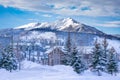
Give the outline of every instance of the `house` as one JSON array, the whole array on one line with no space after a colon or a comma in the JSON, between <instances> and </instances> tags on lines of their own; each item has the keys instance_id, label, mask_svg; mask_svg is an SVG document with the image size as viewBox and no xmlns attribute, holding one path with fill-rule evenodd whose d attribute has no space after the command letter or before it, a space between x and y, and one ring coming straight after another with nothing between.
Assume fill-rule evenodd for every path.
<instances>
[{"instance_id":1,"label":"house","mask_svg":"<svg viewBox=\"0 0 120 80\"><path fill-rule=\"evenodd\" d=\"M54 66L52 65L58 65L62 64L63 56L64 58L64 52L58 47L56 47L52 49L48 54L48 65Z\"/></svg>"}]
</instances>

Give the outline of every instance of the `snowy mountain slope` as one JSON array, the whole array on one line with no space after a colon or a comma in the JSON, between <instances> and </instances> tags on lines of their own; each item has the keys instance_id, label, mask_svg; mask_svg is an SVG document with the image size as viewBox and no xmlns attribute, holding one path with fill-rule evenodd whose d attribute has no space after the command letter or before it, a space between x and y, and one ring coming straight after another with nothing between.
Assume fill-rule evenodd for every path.
<instances>
[{"instance_id":1,"label":"snowy mountain slope","mask_svg":"<svg viewBox=\"0 0 120 80\"><path fill-rule=\"evenodd\" d=\"M31 40L36 39L36 42L42 39L50 40L54 40L52 41L56 40L56 36L57 37L55 33L51 32L41 32L41 33L37 31L33 31L30 33L20 37L21 40L28 40L28 41ZM26 39L26 38L27 38L28 39Z\"/></svg>"},{"instance_id":2,"label":"snowy mountain slope","mask_svg":"<svg viewBox=\"0 0 120 80\"><path fill-rule=\"evenodd\" d=\"M86 25L76 21L70 18L65 18L67 19L63 19L50 23L46 22L42 23L31 23L21 26L14 28L15 29L20 29L29 30L43 28L50 28L51 30L62 31L66 31L69 32L67 31L74 32L78 32L89 33L98 34L102 34L104 33L98 30L93 27L89 26Z\"/></svg>"},{"instance_id":3,"label":"snowy mountain slope","mask_svg":"<svg viewBox=\"0 0 120 80\"><path fill-rule=\"evenodd\" d=\"M118 40L113 40L107 39L108 44L108 48L110 48L115 47L113 48L117 51L116 52L120 54L120 41ZM94 42L96 38L97 38L99 43L103 43L101 42L105 39L98 37L96 37L95 39L94 37Z\"/></svg>"},{"instance_id":4,"label":"snowy mountain slope","mask_svg":"<svg viewBox=\"0 0 120 80\"><path fill-rule=\"evenodd\" d=\"M59 24L60 27L59 28L60 31L64 31L77 32L89 33L98 34L104 34L102 32L98 30L93 27L89 26L86 25L76 21L70 18L65 18L67 19L63 19L55 22L55 24Z\"/></svg>"},{"instance_id":5,"label":"snowy mountain slope","mask_svg":"<svg viewBox=\"0 0 120 80\"><path fill-rule=\"evenodd\" d=\"M20 26L13 29L22 29L29 30L35 28L35 27L40 25L40 23L28 23L30 24Z\"/></svg>"},{"instance_id":6,"label":"snowy mountain slope","mask_svg":"<svg viewBox=\"0 0 120 80\"><path fill-rule=\"evenodd\" d=\"M117 37L120 38L120 34L114 34L116 35L112 35Z\"/></svg>"}]
</instances>

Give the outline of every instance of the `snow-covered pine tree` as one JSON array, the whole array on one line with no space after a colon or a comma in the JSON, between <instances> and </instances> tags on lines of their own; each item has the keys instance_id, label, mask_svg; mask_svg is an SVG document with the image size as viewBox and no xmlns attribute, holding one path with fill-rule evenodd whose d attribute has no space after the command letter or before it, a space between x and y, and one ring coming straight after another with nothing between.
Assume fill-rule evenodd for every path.
<instances>
[{"instance_id":1,"label":"snow-covered pine tree","mask_svg":"<svg viewBox=\"0 0 120 80\"><path fill-rule=\"evenodd\" d=\"M64 51L65 49L64 59L62 61L63 64L66 65L70 65L70 59L71 55L72 47L71 39L70 32L68 32L68 36L66 42L65 47Z\"/></svg>"},{"instance_id":2,"label":"snow-covered pine tree","mask_svg":"<svg viewBox=\"0 0 120 80\"><path fill-rule=\"evenodd\" d=\"M112 74L111 75L115 74L115 76L118 71L118 65L116 53L114 48L112 47L109 51L109 55L108 60L107 69L108 73Z\"/></svg>"},{"instance_id":3,"label":"snow-covered pine tree","mask_svg":"<svg viewBox=\"0 0 120 80\"><path fill-rule=\"evenodd\" d=\"M108 49L107 50L108 44L108 43L106 39L106 37L105 37L102 44L104 52L105 55L103 56L107 57L107 53Z\"/></svg>"},{"instance_id":4,"label":"snow-covered pine tree","mask_svg":"<svg viewBox=\"0 0 120 80\"><path fill-rule=\"evenodd\" d=\"M101 46L97 41L97 39L96 39L92 53L92 61L91 66L93 71L98 73L98 77L99 76L103 75L101 73L101 71L103 71L101 59L102 57L101 53L102 55L102 50Z\"/></svg>"},{"instance_id":5,"label":"snow-covered pine tree","mask_svg":"<svg viewBox=\"0 0 120 80\"><path fill-rule=\"evenodd\" d=\"M73 46L73 49L71 53L70 66L73 66L77 59L78 51L75 46L74 48Z\"/></svg>"},{"instance_id":6,"label":"snow-covered pine tree","mask_svg":"<svg viewBox=\"0 0 120 80\"><path fill-rule=\"evenodd\" d=\"M106 37L105 37L102 43L102 54L101 52L102 56L101 61L101 65L103 69L104 72L108 71L106 69L107 62L108 58L107 60L108 50L108 43L106 39Z\"/></svg>"},{"instance_id":7,"label":"snow-covered pine tree","mask_svg":"<svg viewBox=\"0 0 120 80\"><path fill-rule=\"evenodd\" d=\"M10 46L6 48L5 47L3 54L2 52L2 57L0 61L0 65L2 69L3 68L11 72L12 70L16 70L17 68L17 61L14 55L13 50L11 46Z\"/></svg>"},{"instance_id":8,"label":"snow-covered pine tree","mask_svg":"<svg viewBox=\"0 0 120 80\"><path fill-rule=\"evenodd\" d=\"M86 69L85 64L82 59L82 57L78 52L77 48L75 47L74 46L73 51L71 55L71 64L70 64L74 69L75 72L80 73L81 73Z\"/></svg>"}]
</instances>

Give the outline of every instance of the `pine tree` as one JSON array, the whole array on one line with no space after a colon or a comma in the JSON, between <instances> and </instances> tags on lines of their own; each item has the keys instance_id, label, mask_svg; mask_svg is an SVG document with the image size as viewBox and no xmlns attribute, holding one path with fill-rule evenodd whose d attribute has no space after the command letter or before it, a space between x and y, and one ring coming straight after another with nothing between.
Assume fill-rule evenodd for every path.
<instances>
[{"instance_id":1,"label":"pine tree","mask_svg":"<svg viewBox=\"0 0 120 80\"><path fill-rule=\"evenodd\" d=\"M73 66L76 61L78 57L77 54L78 56L78 52L76 48L77 47L74 47L72 52L71 53L70 66Z\"/></svg>"},{"instance_id":2,"label":"pine tree","mask_svg":"<svg viewBox=\"0 0 120 80\"><path fill-rule=\"evenodd\" d=\"M108 48L107 50L108 44L108 43L105 37L102 44L103 48L105 58L106 56L107 58L107 54Z\"/></svg>"},{"instance_id":3,"label":"pine tree","mask_svg":"<svg viewBox=\"0 0 120 80\"><path fill-rule=\"evenodd\" d=\"M105 37L102 43L102 51L101 55L102 53L101 64L104 72L106 72L107 59L108 51L108 47L107 49L108 45L106 38Z\"/></svg>"},{"instance_id":4,"label":"pine tree","mask_svg":"<svg viewBox=\"0 0 120 80\"><path fill-rule=\"evenodd\" d=\"M92 63L91 64L92 70L98 73L98 76L101 76L101 71L103 71L101 58L102 58L102 51L101 46L98 42L97 44L97 40L96 39L92 53L93 54L92 57Z\"/></svg>"},{"instance_id":5,"label":"pine tree","mask_svg":"<svg viewBox=\"0 0 120 80\"><path fill-rule=\"evenodd\" d=\"M118 71L118 67L117 60L115 59L117 59L115 51L116 50L112 47L109 51L109 56L108 60L107 69L108 73L112 74L111 75L115 74L115 76Z\"/></svg>"},{"instance_id":6,"label":"pine tree","mask_svg":"<svg viewBox=\"0 0 120 80\"><path fill-rule=\"evenodd\" d=\"M66 43L66 48L67 52L71 52L72 48L71 45L72 47L71 40L71 36L69 31L68 33L68 37Z\"/></svg>"},{"instance_id":7,"label":"pine tree","mask_svg":"<svg viewBox=\"0 0 120 80\"><path fill-rule=\"evenodd\" d=\"M74 72L75 71L78 73L82 73L86 68L84 62L83 63L82 58L80 54L78 54L78 51L75 46L73 49L73 51L71 55L72 55L71 60L71 64L70 65L74 68Z\"/></svg>"},{"instance_id":8,"label":"pine tree","mask_svg":"<svg viewBox=\"0 0 120 80\"><path fill-rule=\"evenodd\" d=\"M65 46L65 50L64 59L63 58L62 63L66 65L70 65L70 60L72 48L71 39L70 32L68 32L68 35Z\"/></svg>"},{"instance_id":9,"label":"pine tree","mask_svg":"<svg viewBox=\"0 0 120 80\"><path fill-rule=\"evenodd\" d=\"M5 49L3 53L2 52L2 57L0 61L0 67L5 69L11 72L12 70L16 70L17 68L17 62L15 57L13 51L12 47L9 47L5 48Z\"/></svg>"}]
</instances>

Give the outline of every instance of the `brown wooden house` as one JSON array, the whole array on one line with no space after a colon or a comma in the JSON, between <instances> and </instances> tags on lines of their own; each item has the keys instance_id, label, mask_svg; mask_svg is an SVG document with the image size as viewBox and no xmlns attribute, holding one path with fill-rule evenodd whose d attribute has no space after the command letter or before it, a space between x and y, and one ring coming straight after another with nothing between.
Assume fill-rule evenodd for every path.
<instances>
[{"instance_id":1,"label":"brown wooden house","mask_svg":"<svg viewBox=\"0 0 120 80\"><path fill-rule=\"evenodd\" d=\"M58 65L62 64L63 56L64 58L64 52L59 48L57 47L53 49L48 53L48 65L54 66L52 65Z\"/></svg>"}]
</instances>

